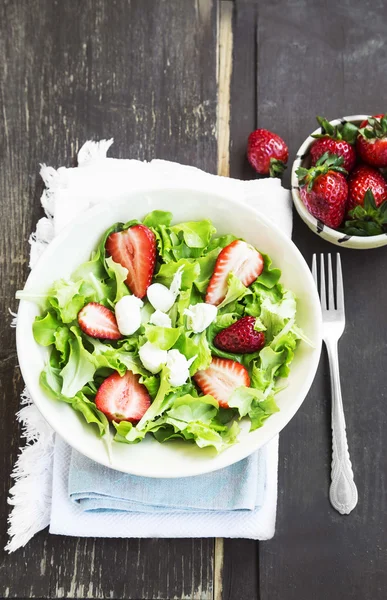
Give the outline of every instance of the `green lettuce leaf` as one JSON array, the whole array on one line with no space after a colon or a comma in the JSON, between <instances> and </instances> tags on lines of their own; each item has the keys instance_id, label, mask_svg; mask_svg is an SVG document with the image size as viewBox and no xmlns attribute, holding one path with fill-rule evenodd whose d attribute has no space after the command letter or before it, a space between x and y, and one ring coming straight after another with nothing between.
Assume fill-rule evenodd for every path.
<instances>
[{"instance_id":1,"label":"green lettuce leaf","mask_svg":"<svg viewBox=\"0 0 387 600\"><path fill-rule=\"evenodd\" d=\"M293 324L291 330L294 335L295 333L296 338L303 341L309 346L313 348L315 348L315 344L306 336L302 329L298 327L294 322Z\"/></svg>"},{"instance_id":2,"label":"green lettuce leaf","mask_svg":"<svg viewBox=\"0 0 387 600\"><path fill-rule=\"evenodd\" d=\"M125 374L126 370L129 370L135 374L139 374L143 376L148 376L148 372L143 366L138 356L138 351L133 352L129 351L125 348L125 345L119 348L114 347L108 343L104 343L94 338L86 337L87 341L93 348L92 358L96 369L109 368L117 371L121 376ZM138 347L138 339L137 342Z\"/></svg>"},{"instance_id":3,"label":"green lettuce leaf","mask_svg":"<svg viewBox=\"0 0 387 600\"><path fill-rule=\"evenodd\" d=\"M204 370L208 368L210 364L212 359L211 350L206 336L206 332L205 331L193 335L190 341L192 342L193 346L192 353L195 348L195 353L190 356L190 358L196 355L196 359L192 364L190 368L190 375L193 376L196 372L200 370Z\"/></svg>"},{"instance_id":4,"label":"green lettuce leaf","mask_svg":"<svg viewBox=\"0 0 387 600\"><path fill-rule=\"evenodd\" d=\"M230 408L235 408L238 410L240 417L246 416L251 410L252 404L254 400L263 400L263 394L258 390L250 387L242 386L234 390L228 402Z\"/></svg>"},{"instance_id":5,"label":"green lettuce leaf","mask_svg":"<svg viewBox=\"0 0 387 600\"><path fill-rule=\"evenodd\" d=\"M200 257L203 251L201 248L196 248L187 246L187 245L182 238L181 240L174 235L171 235L171 239L173 240L173 244L171 252L174 261L178 261L182 259L196 259Z\"/></svg>"},{"instance_id":6,"label":"green lettuce leaf","mask_svg":"<svg viewBox=\"0 0 387 600\"><path fill-rule=\"evenodd\" d=\"M140 383L144 384L147 389L149 394L153 400L156 396L160 385L160 381L158 377L154 375L150 375L152 376L142 376L140 379Z\"/></svg>"},{"instance_id":7,"label":"green lettuce leaf","mask_svg":"<svg viewBox=\"0 0 387 600\"><path fill-rule=\"evenodd\" d=\"M129 290L125 283L128 273L127 269L120 264L116 262L110 257L105 260L108 274L113 283L112 293L112 297L111 299L114 304L116 303L123 297L130 294Z\"/></svg>"},{"instance_id":8,"label":"green lettuce leaf","mask_svg":"<svg viewBox=\"0 0 387 600\"><path fill-rule=\"evenodd\" d=\"M60 355L60 363L63 365L68 361L70 349L70 345L69 342L71 338L71 333L67 326L61 326L55 331L54 338L54 344L56 349Z\"/></svg>"},{"instance_id":9,"label":"green lettuce leaf","mask_svg":"<svg viewBox=\"0 0 387 600\"><path fill-rule=\"evenodd\" d=\"M175 438L194 441L200 447L213 446L218 452L235 443L239 430L238 424L234 422L228 427L217 423L214 417L217 412L217 402L211 397L195 398L188 394L180 397L172 403L171 408L160 417L154 421L147 423L146 427L140 429L127 424L114 424L117 431L115 439L122 442L131 443L136 443L144 438L147 433L152 433L160 443Z\"/></svg>"},{"instance_id":10,"label":"green lettuce leaf","mask_svg":"<svg viewBox=\"0 0 387 600\"><path fill-rule=\"evenodd\" d=\"M36 342L43 346L48 346L55 343L55 335L57 330L60 325L60 321L56 317L53 311L47 311L45 315L41 317L37 316L34 321L32 326L34 338Z\"/></svg>"},{"instance_id":11,"label":"green lettuce leaf","mask_svg":"<svg viewBox=\"0 0 387 600\"><path fill-rule=\"evenodd\" d=\"M83 263L72 273L71 279L74 283L80 280L86 280L92 275L98 280L103 280L107 277L107 273L101 260L101 252L99 248L92 256L90 260Z\"/></svg>"},{"instance_id":12,"label":"green lettuce leaf","mask_svg":"<svg viewBox=\"0 0 387 600\"><path fill-rule=\"evenodd\" d=\"M29 301L34 303L43 311L47 310L48 306L48 297L47 293L41 293L41 291L36 291L28 289L29 290L17 290L14 297L18 300L22 300Z\"/></svg>"},{"instance_id":13,"label":"green lettuce leaf","mask_svg":"<svg viewBox=\"0 0 387 600\"><path fill-rule=\"evenodd\" d=\"M109 422L106 416L102 412L98 410L94 402L88 399L81 391L72 398L70 403L73 409L81 413L86 421L87 423L96 425L99 431L99 435L102 436L106 434L109 430Z\"/></svg>"},{"instance_id":14,"label":"green lettuce leaf","mask_svg":"<svg viewBox=\"0 0 387 600\"><path fill-rule=\"evenodd\" d=\"M220 246L219 248L215 248L204 256L197 259L195 264L199 266L199 273L193 281L199 292L204 294L208 286L209 281L213 273L215 266L216 261L219 254L221 250Z\"/></svg>"},{"instance_id":15,"label":"green lettuce leaf","mask_svg":"<svg viewBox=\"0 0 387 600\"><path fill-rule=\"evenodd\" d=\"M158 210L154 210L146 215L143 220L143 224L151 228L157 228L160 224L167 227L171 224L173 216L171 212L164 211Z\"/></svg>"},{"instance_id":16,"label":"green lettuce leaf","mask_svg":"<svg viewBox=\"0 0 387 600\"><path fill-rule=\"evenodd\" d=\"M201 301L201 298L195 287L191 286L191 288L181 291L177 300L172 308L170 314L173 321L174 318L178 326L184 326L186 323L186 319L185 310L188 309L191 304L195 304L199 301Z\"/></svg>"},{"instance_id":17,"label":"green lettuce leaf","mask_svg":"<svg viewBox=\"0 0 387 600\"><path fill-rule=\"evenodd\" d=\"M218 411L218 402L211 396L207 395L199 397L194 397L188 393L175 400L173 406L168 411L168 416L174 419L188 423L191 422L199 421L203 423L210 423L217 413Z\"/></svg>"},{"instance_id":18,"label":"green lettuce leaf","mask_svg":"<svg viewBox=\"0 0 387 600\"><path fill-rule=\"evenodd\" d=\"M264 262L264 268L261 274L258 279L260 285L270 289L274 287L279 281L281 276L281 271L277 268L272 268L272 262L271 258L267 255L261 252Z\"/></svg>"},{"instance_id":19,"label":"green lettuce leaf","mask_svg":"<svg viewBox=\"0 0 387 600\"><path fill-rule=\"evenodd\" d=\"M172 251L172 241L168 229L165 225L160 224L151 228L154 234L155 234L158 253L160 257L164 263L168 263L174 260L174 257Z\"/></svg>"},{"instance_id":20,"label":"green lettuce leaf","mask_svg":"<svg viewBox=\"0 0 387 600\"><path fill-rule=\"evenodd\" d=\"M67 363L60 373L63 383L61 392L63 396L70 398L74 397L77 393L87 383L93 379L96 368L94 359L91 353L86 350L83 343L80 330L74 326L70 329L74 336L69 340L70 350L69 359Z\"/></svg>"},{"instance_id":21,"label":"green lettuce leaf","mask_svg":"<svg viewBox=\"0 0 387 600\"><path fill-rule=\"evenodd\" d=\"M190 222L180 223L171 227L171 231L178 235L182 231L185 244L190 248L198 248L202 249L207 246L212 236L216 231L209 219L196 222Z\"/></svg>"},{"instance_id":22,"label":"green lettuce leaf","mask_svg":"<svg viewBox=\"0 0 387 600\"><path fill-rule=\"evenodd\" d=\"M218 308L219 310L223 308L227 305L236 300L240 300L252 292L246 287L243 284L238 277L237 277L231 272L228 277L228 287L227 291L226 296L223 301L219 304Z\"/></svg>"},{"instance_id":23,"label":"green lettuce leaf","mask_svg":"<svg viewBox=\"0 0 387 600\"><path fill-rule=\"evenodd\" d=\"M254 431L262 426L266 420L268 418L273 414L279 411L279 409L273 397L274 396L270 396L262 401L253 401L252 406L249 412L249 416L251 423L250 431Z\"/></svg>"},{"instance_id":24,"label":"green lettuce leaf","mask_svg":"<svg viewBox=\"0 0 387 600\"><path fill-rule=\"evenodd\" d=\"M62 322L67 324L76 320L79 312L87 302L87 297L82 294L81 287L83 282L80 280L74 282L61 279L55 282L48 294L48 303L54 308Z\"/></svg>"},{"instance_id":25,"label":"green lettuce leaf","mask_svg":"<svg viewBox=\"0 0 387 600\"><path fill-rule=\"evenodd\" d=\"M165 366L160 373L160 385L155 398L151 405L135 428L140 431L146 428L147 424L161 414L172 405L173 399L173 395L169 394L172 389L168 379L169 375L169 370Z\"/></svg>"},{"instance_id":26,"label":"green lettuce leaf","mask_svg":"<svg viewBox=\"0 0 387 600\"><path fill-rule=\"evenodd\" d=\"M174 328L164 327L146 324L145 327L145 336L147 340L159 348L163 350L168 350L172 348L175 344L179 337L183 331L183 328Z\"/></svg>"},{"instance_id":27,"label":"green lettuce leaf","mask_svg":"<svg viewBox=\"0 0 387 600\"><path fill-rule=\"evenodd\" d=\"M49 360L40 375L40 385L49 396L56 398L60 398L63 382L62 378L60 373L61 369L53 366Z\"/></svg>"},{"instance_id":28,"label":"green lettuce leaf","mask_svg":"<svg viewBox=\"0 0 387 600\"><path fill-rule=\"evenodd\" d=\"M219 251L230 244L231 243L240 238L238 238L232 234L226 234L226 235L215 237L213 237L210 241L206 250L207 254L208 253L215 249L219 249Z\"/></svg>"},{"instance_id":29,"label":"green lettuce leaf","mask_svg":"<svg viewBox=\"0 0 387 600\"><path fill-rule=\"evenodd\" d=\"M296 302L294 294L291 291L285 290L280 301L274 302L269 296L263 297L261 304L261 311L260 316L261 322L266 326L266 338L268 342L275 337L283 328L287 320L294 320L296 313Z\"/></svg>"},{"instance_id":30,"label":"green lettuce leaf","mask_svg":"<svg viewBox=\"0 0 387 600\"><path fill-rule=\"evenodd\" d=\"M161 266L158 272L155 276L158 282L170 287L174 276L179 268L183 266L181 288L183 290L191 289L192 284L198 277L200 272L200 268L199 264L188 259L181 259L176 262L171 262L161 265Z\"/></svg>"},{"instance_id":31,"label":"green lettuce leaf","mask_svg":"<svg viewBox=\"0 0 387 600\"><path fill-rule=\"evenodd\" d=\"M87 423L96 425L100 436L105 435L109 430L109 423L106 417L102 412L98 410L94 402L85 395L84 389L79 390L73 397L66 397L61 393L62 385L62 378L59 369L53 368L48 362L45 368L40 375L40 384L47 394L53 398L71 405L73 409L82 414Z\"/></svg>"}]
</instances>

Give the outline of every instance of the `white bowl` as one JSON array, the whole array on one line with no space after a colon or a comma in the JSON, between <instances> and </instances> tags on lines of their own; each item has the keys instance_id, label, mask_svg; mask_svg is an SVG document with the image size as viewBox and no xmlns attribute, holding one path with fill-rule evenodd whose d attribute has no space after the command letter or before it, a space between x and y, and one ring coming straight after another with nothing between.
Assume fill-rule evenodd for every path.
<instances>
[{"instance_id":1,"label":"white bowl","mask_svg":"<svg viewBox=\"0 0 387 600\"><path fill-rule=\"evenodd\" d=\"M25 289L46 292L55 279L69 276L78 265L88 259L103 233L111 224L136 218L140 219L154 209L172 211L175 222L210 218L220 234L231 233L244 238L272 257L274 265L282 269L284 285L294 291L298 300L298 322L316 347L312 348L302 342L297 350L285 391L280 392L277 398L280 411L269 418L262 428L250 433L248 422L243 423L239 443L218 455L211 449L203 449L181 442L159 443L151 437L136 445L129 445L113 442L110 461L104 443L97 437L93 427L89 426L66 404L48 397L39 385L39 376L49 353L35 342L32 332L32 323L39 310L32 302L20 301L17 324L17 347L20 366L27 387L37 407L56 432L70 445L84 455L97 462L120 471L142 476L165 478L197 475L225 467L244 458L266 443L286 425L301 405L313 381L319 360L321 345L321 314L318 296L309 268L293 242L273 224L261 216L252 208L213 194L175 188L129 193L114 205L99 205L81 215L76 222L63 230L48 247L30 274Z\"/></svg>"},{"instance_id":2,"label":"white bowl","mask_svg":"<svg viewBox=\"0 0 387 600\"><path fill-rule=\"evenodd\" d=\"M291 178L292 195L294 204L299 215L312 231L320 236L327 241L342 247L357 249L365 249L376 248L387 244L387 235L383 234L379 235L366 237L358 236L350 236L329 227L311 215L300 198L298 178L295 171L301 166L310 167L309 153L311 145L316 141L312 135L321 133L321 128L317 128L303 143L299 149L292 167ZM359 125L363 120L368 119L368 115L352 115L331 121L331 125L337 125L341 123L350 122Z\"/></svg>"}]
</instances>

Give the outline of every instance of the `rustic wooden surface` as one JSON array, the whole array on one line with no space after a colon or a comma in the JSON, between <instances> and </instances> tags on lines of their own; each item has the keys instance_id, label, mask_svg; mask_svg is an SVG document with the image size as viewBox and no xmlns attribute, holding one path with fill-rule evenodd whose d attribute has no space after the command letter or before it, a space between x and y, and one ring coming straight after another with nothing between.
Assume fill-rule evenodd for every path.
<instances>
[{"instance_id":1,"label":"rustic wooden surface","mask_svg":"<svg viewBox=\"0 0 387 600\"><path fill-rule=\"evenodd\" d=\"M8 306L15 308L14 292L22 286L27 274L28 236L41 213L39 202L42 186L38 175L39 161L58 166L72 163L80 145L89 138L115 137L112 155L144 159L161 158L178 160L213 172L217 170L216 120L217 116L217 2L210 0L158 0L82 0L1 0L0 5L0 157L0 199L2 211L1 244L1 346L0 457L2 469L0 504L0 548L6 544L7 490L19 443L15 414L22 385L15 352L14 331L9 328ZM0 596L20 597L121 598L129 599L174 598L210 599L213 594L214 540L91 540L53 537L43 532L27 547L10 556L0 552Z\"/></svg>"},{"instance_id":2,"label":"rustic wooden surface","mask_svg":"<svg viewBox=\"0 0 387 600\"><path fill-rule=\"evenodd\" d=\"M193 164L211 172L228 172L227 121L231 113L230 175L243 178L254 177L244 157L247 134L258 125L274 129L289 142L291 158L306 135L314 128L314 115L325 114L328 118L361 112L381 112L387 92L385 31L387 16L382 0L309 2L305 0L238 0L221 3L214 0L41 0L0 0L0 200L3 218L0 233L1 340L0 357L0 457L2 478L0 488L0 547L6 543L7 492L20 438L14 418L22 385L15 352L14 333L9 327L8 307L15 308L14 291L23 285L27 272L28 236L40 214L39 201L42 186L36 171L39 161L56 166L73 162L78 147L88 138L115 137L113 155L145 159L160 157ZM341 365L348 431L360 502L353 514L345 518L332 511L327 498L330 458L329 385L325 354L309 397L281 436L277 533L273 540L259 544L246 540L87 540L50 536L43 531L27 547L10 556L0 552L0 597L156 599L188 598L194 600L385 600L387 585L386 449L382 442L386 424L384 373L387 355L383 337L386 324L387 289L384 283L387 248L366 252L342 250L348 323L341 345ZM312 233L295 216L294 239L309 262L313 251L335 250ZM233 54L230 108L227 101L231 46ZM221 75L219 88L220 108L217 115L217 73ZM217 138L217 123L223 124Z\"/></svg>"},{"instance_id":3,"label":"rustic wooden surface","mask_svg":"<svg viewBox=\"0 0 387 600\"><path fill-rule=\"evenodd\" d=\"M359 495L359 504L350 516L341 516L330 507L328 496L331 451L328 366L324 351L317 377L305 403L280 437L279 495L277 527L275 539L259 544L259 562L251 561L241 580L240 571L231 571L232 563L245 555L247 562L252 553L251 542L225 542L224 585L235 591L228 598L237 598L238 585L245 585L243 599L256 599L255 585L259 581L259 600L383 600L387 592L387 509L385 432L387 423L385 369L387 358L387 346L385 342L387 290L384 280L387 247L363 252L342 249L346 304L347 326L339 347L343 394L350 448ZM254 176L243 157L247 134L257 126L271 128L287 140L293 158L302 141L316 127L314 116L321 113L331 119L345 115L383 112L387 93L385 28L387 21L386 7L383 1L307 2L303 0L256 2L236 0L234 20L234 63L231 99L231 176ZM313 252L335 252L336 248L316 237L295 214L293 238L309 263ZM288 171L283 180L289 186L290 179ZM252 60L256 69L249 67Z\"/></svg>"}]
</instances>

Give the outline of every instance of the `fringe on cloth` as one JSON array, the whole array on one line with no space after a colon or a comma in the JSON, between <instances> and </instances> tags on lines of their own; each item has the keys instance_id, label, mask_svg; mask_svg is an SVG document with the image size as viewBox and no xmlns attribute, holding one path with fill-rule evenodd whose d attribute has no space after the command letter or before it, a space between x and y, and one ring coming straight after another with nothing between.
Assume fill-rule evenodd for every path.
<instances>
[{"instance_id":1,"label":"fringe on cloth","mask_svg":"<svg viewBox=\"0 0 387 600\"><path fill-rule=\"evenodd\" d=\"M21 437L26 440L26 444L21 450L11 476L15 481L9 493L8 503L13 506L12 510L8 518L9 527L8 531L10 539L5 548L10 553L23 546L39 531L49 525L51 508L52 476L52 471L54 444L54 432L35 406L26 388L21 395L21 409L16 416L22 427Z\"/></svg>"},{"instance_id":2,"label":"fringe on cloth","mask_svg":"<svg viewBox=\"0 0 387 600\"><path fill-rule=\"evenodd\" d=\"M12 317L12 319L10 325L11 328L16 328L17 324L17 313L13 312L9 307L8 309L9 313Z\"/></svg>"},{"instance_id":3,"label":"fringe on cloth","mask_svg":"<svg viewBox=\"0 0 387 600\"><path fill-rule=\"evenodd\" d=\"M26 388L21 395L21 409L16 415L22 427L22 436L26 441L26 445L21 450L11 476L15 481L9 493L8 503L13 507L8 518L9 528L8 527L9 541L4 549L11 553L26 544L35 534L49 525L51 509L54 440L56 435L32 402L29 392ZM30 250L30 260L29 265L31 269L54 237L55 199L57 190L66 186L66 169L62 167L57 170L42 163L40 173L46 187L41 196L41 203L46 215L38 221L36 229L29 238ZM113 139L96 142L87 141L78 152L78 166L86 166L96 160L106 158L107 151L113 143ZM16 327L17 315L10 310L12 318L11 327Z\"/></svg>"}]
</instances>

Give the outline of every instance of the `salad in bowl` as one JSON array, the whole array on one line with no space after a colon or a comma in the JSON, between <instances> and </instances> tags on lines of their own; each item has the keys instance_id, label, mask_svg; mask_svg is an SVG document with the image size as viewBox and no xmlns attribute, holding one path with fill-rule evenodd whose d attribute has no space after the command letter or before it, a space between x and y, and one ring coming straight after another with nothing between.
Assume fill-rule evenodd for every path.
<instances>
[{"instance_id":1,"label":"salad in bowl","mask_svg":"<svg viewBox=\"0 0 387 600\"><path fill-rule=\"evenodd\" d=\"M46 292L40 294L27 289L18 293L17 298L37 302L40 312L32 323L34 341L49 351L38 381L45 394L67 403L104 439L124 444L142 443L150 437L159 442L178 439L186 444L212 448L219 453L238 442L241 420L247 421L250 432L260 429L269 417L279 411L275 396L283 388L299 343L312 345L297 323L297 300L294 293L283 285L280 270L274 266L264 247L257 248L232 232L218 234L211 219L176 221L172 212L155 209L141 219L114 223L106 230L87 261L80 263L71 275L54 281Z\"/></svg>"}]
</instances>

